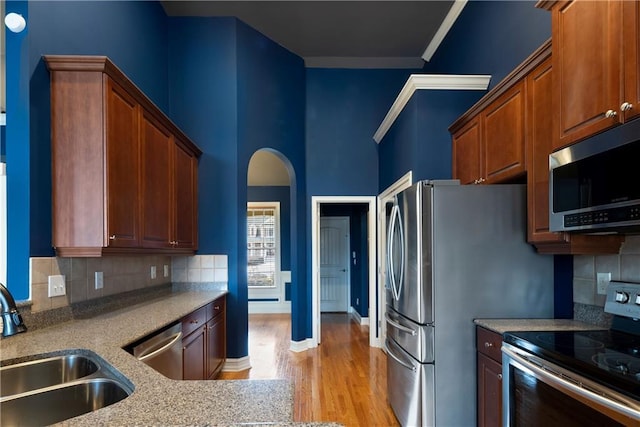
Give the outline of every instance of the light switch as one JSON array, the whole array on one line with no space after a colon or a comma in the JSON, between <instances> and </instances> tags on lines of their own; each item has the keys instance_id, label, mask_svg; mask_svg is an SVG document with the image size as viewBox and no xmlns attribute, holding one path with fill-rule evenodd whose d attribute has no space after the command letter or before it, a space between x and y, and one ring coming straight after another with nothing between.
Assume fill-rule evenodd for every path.
<instances>
[{"instance_id":1,"label":"light switch","mask_svg":"<svg viewBox=\"0 0 640 427\"><path fill-rule=\"evenodd\" d=\"M65 276L63 275L53 275L48 277L48 297L61 296L66 295Z\"/></svg>"}]
</instances>

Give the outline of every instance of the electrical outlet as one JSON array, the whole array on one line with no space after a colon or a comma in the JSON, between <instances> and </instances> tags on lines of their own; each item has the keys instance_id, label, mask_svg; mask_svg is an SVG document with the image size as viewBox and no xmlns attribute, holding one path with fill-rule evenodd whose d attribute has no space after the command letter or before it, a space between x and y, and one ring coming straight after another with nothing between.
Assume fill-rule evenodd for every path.
<instances>
[{"instance_id":1,"label":"electrical outlet","mask_svg":"<svg viewBox=\"0 0 640 427\"><path fill-rule=\"evenodd\" d=\"M66 295L65 275L53 275L48 277L48 297L61 296Z\"/></svg>"},{"instance_id":2,"label":"electrical outlet","mask_svg":"<svg viewBox=\"0 0 640 427\"><path fill-rule=\"evenodd\" d=\"M607 287L609 283L611 280L611 274L610 272L606 273L599 273L598 271L597 276L597 293L601 295L606 295L607 291Z\"/></svg>"},{"instance_id":3,"label":"electrical outlet","mask_svg":"<svg viewBox=\"0 0 640 427\"><path fill-rule=\"evenodd\" d=\"M151 266L151 267L150 273L151 279L155 279L156 277L156 266Z\"/></svg>"},{"instance_id":4,"label":"electrical outlet","mask_svg":"<svg viewBox=\"0 0 640 427\"><path fill-rule=\"evenodd\" d=\"M95 288L96 290L101 289L103 288L104 284L103 272L95 272Z\"/></svg>"},{"instance_id":5,"label":"electrical outlet","mask_svg":"<svg viewBox=\"0 0 640 427\"><path fill-rule=\"evenodd\" d=\"M163 276L166 277L164 278L169 277L169 265L164 265L163 270Z\"/></svg>"}]
</instances>

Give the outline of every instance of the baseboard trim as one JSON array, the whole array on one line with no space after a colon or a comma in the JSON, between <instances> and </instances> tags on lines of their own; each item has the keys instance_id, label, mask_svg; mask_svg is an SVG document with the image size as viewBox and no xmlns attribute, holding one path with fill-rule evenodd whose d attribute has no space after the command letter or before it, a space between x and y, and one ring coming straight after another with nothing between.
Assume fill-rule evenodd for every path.
<instances>
[{"instance_id":1,"label":"baseboard trim","mask_svg":"<svg viewBox=\"0 0 640 427\"><path fill-rule=\"evenodd\" d=\"M238 358L227 358L223 367L222 372L236 372L246 370L251 368L250 360L249 356Z\"/></svg>"},{"instance_id":2,"label":"baseboard trim","mask_svg":"<svg viewBox=\"0 0 640 427\"><path fill-rule=\"evenodd\" d=\"M298 341L291 341L290 346L290 350L294 352L301 352L313 348L317 346L314 342L312 338L307 338L306 340Z\"/></svg>"},{"instance_id":3,"label":"baseboard trim","mask_svg":"<svg viewBox=\"0 0 640 427\"><path fill-rule=\"evenodd\" d=\"M362 325L369 325L369 318L367 317L362 318L355 308L351 307L350 306L349 311L351 317L357 324Z\"/></svg>"},{"instance_id":4,"label":"baseboard trim","mask_svg":"<svg viewBox=\"0 0 640 427\"><path fill-rule=\"evenodd\" d=\"M291 313L291 301L279 302L257 301L248 301L248 314L282 314Z\"/></svg>"}]
</instances>

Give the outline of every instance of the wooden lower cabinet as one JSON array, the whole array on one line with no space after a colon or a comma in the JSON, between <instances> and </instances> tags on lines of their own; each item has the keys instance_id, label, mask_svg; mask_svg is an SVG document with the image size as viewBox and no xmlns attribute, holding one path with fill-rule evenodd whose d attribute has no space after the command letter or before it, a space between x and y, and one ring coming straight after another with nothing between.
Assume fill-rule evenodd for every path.
<instances>
[{"instance_id":1,"label":"wooden lower cabinet","mask_svg":"<svg viewBox=\"0 0 640 427\"><path fill-rule=\"evenodd\" d=\"M192 380L215 379L221 370L226 360L226 299L223 295L206 306L199 309L182 319L184 337L183 342L183 379Z\"/></svg>"},{"instance_id":2,"label":"wooden lower cabinet","mask_svg":"<svg viewBox=\"0 0 640 427\"><path fill-rule=\"evenodd\" d=\"M205 353L206 330L205 326L201 326L194 332L193 332L183 339L183 380L200 380L205 379L206 365L206 351Z\"/></svg>"},{"instance_id":3,"label":"wooden lower cabinet","mask_svg":"<svg viewBox=\"0 0 640 427\"><path fill-rule=\"evenodd\" d=\"M477 423L478 427L498 427L502 426L502 374L501 351L502 336L500 334L493 332L481 327L476 327L477 341L476 345L477 351Z\"/></svg>"}]
</instances>

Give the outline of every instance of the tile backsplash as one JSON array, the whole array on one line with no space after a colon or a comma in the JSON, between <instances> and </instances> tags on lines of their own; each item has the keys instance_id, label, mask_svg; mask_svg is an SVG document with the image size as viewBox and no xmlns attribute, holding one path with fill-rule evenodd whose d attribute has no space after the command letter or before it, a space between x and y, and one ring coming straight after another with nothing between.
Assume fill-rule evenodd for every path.
<instances>
[{"instance_id":1,"label":"tile backsplash","mask_svg":"<svg viewBox=\"0 0 640 427\"><path fill-rule=\"evenodd\" d=\"M228 259L227 255L197 255L188 257L172 257L172 283L224 283L228 282Z\"/></svg>"},{"instance_id":2,"label":"tile backsplash","mask_svg":"<svg viewBox=\"0 0 640 427\"><path fill-rule=\"evenodd\" d=\"M640 236L628 235L621 247L619 254L609 255L575 255L573 261L573 297L574 303L603 307L605 303L605 296L597 294L597 273L611 273L611 279L640 283Z\"/></svg>"},{"instance_id":3,"label":"tile backsplash","mask_svg":"<svg viewBox=\"0 0 640 427\"><path fill-rule=\"evenodd\" d=\"M71 304L148 287L171 283L171 257L160 255L151 255L147 256L131 256L92 258L74 258L34 257L30 258L31 311L38 312L67 306ZM66 295L53 297L48 297L48 279L50 275L65 275ZM103 289L95 289L95 272L103 272ZM156 277L152 280L151 275L152 265L156 270ZM167 265L167 277L163 274Z\"/></svg>"}]
</instances>

